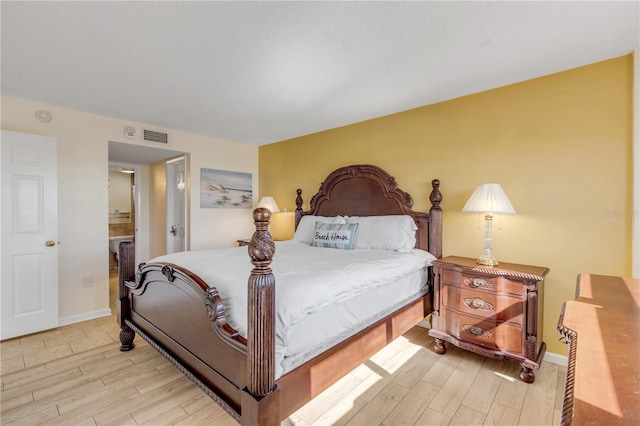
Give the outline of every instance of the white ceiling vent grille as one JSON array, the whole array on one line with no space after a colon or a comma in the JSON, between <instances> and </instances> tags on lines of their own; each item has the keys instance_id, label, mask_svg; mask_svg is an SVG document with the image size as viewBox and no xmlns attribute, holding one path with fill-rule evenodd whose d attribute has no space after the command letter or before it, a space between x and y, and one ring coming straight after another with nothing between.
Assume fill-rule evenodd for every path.
<instances>
[{"instance_id":1,"label":"white ceiling vent grille","mask_svg":"<svg viewBox=\"0 0 640 426\"><path fill-rule=\"evenodd\" d=\"M168 142L168 134L166 133L159 132L146 129L144 129L143 132L143 138L145 141L149 141L167 144Z\"/></svg>"}]
</instances>

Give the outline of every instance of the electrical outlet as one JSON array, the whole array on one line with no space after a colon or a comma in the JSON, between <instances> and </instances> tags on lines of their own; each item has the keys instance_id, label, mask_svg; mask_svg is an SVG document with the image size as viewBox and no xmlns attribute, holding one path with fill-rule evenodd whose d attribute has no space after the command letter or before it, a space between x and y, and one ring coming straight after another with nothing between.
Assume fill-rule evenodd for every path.
<instances>
[{"instance_id":1,"label":"electrical outlet","mask_svg":"<svg viewBox=\"0 0 640 426\"><path fill-rule=\"evenodd\" d=\"M82 278L82 286L85 287L92 287L93 285L93 277L91 276L87 276Z\"/></svg>"}]
</instances>

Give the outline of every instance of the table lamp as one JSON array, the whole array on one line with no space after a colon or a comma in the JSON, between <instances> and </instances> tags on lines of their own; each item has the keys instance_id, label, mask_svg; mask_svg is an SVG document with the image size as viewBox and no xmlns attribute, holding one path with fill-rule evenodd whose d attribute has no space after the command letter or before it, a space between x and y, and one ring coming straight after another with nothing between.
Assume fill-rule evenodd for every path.
<instances>
[{"instance_id":1,"label":"table lamp","mask_svg":"<svg viewBox=\"0 0 640 426\"><path fill-rule=\"evenodd\" d=\"M270 196L266 196L261 198L257 207L266 208L270 210L272 214L275 213L279 213L280 211L278 206L274 199Z\"/></svg>"},{"instance_id":2,"label":"table lamp","mask_svg":"<svg viewBox=\"0 0 640 426\"><path fill-rule=\"evenodd\" d=\"M494 214L515 214L516 212L499 183L485 183L478 186L462 209L463 212L469 212L484 213L485 221L485 241L483 253L477 260L478 264L490 266L495 266L499 264L494 256L492 250L492 220Z\"/></svg>"}]
</instances>

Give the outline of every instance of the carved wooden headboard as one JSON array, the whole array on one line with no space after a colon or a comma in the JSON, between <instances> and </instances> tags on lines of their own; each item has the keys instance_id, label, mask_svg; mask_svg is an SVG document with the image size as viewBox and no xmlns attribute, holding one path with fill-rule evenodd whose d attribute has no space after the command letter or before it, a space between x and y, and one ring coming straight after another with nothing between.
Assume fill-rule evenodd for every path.
<instances>
[{"instance_id":1,"label":"carved wooden headboard","mask_svg":"<svg viewBox=\"0 0 640 426\"><path fill-rule=\"evenodd\" d=\"M382 169L372 165L352 165L337 169L328 175L322 183L318 192L310 199L310 207L309 211L303 211L302 206L303 202L300 189L297 190L295 222L296 228L303 215L334 216L340 215L355 216L402 215L411 215L419 228L416 232L416 247L427 250L438 258L442 256L442 211L439 205L442 199L439 189L440 182L436 178L432 182L432 191L430 195L431 207L429 213L412 211L413 199L409 194L399 189L395 179Z\"/></svg>"}]
</instances>

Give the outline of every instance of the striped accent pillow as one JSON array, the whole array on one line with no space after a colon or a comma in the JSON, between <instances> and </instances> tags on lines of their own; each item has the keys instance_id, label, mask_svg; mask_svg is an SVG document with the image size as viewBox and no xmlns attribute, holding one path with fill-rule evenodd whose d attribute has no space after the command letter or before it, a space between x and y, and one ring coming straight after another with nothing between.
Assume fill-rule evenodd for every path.
<instances>
[{"instance_id":1,"label":"striped accent pillow","mask_svg":"<svg viewBox=\"0 0 640 426\"><path fill-rule=\"evenodd\" d=\"M316 222L315 229L311 245L319 247L345 249L350 250L354 248L358 224L339 224Z\"/></svg>"}]
</instances>

